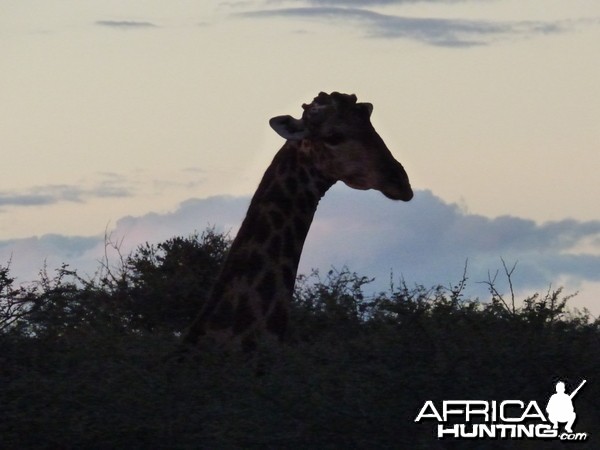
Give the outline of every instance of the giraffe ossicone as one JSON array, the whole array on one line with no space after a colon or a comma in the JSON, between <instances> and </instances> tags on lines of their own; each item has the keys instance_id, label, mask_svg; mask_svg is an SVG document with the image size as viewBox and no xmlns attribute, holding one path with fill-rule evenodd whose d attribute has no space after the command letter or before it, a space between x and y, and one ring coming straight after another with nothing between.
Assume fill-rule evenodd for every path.
<instances>
[{"instance_id":1,"label":"giraffe ossicone","mask_svg":"<svg viewBox=\"0 0 600 450\"><path fill-rule=\"evenodd\" d=\"M286 335L289 311L301 252L319 201L330 187L338 181L360 190L377 189L390 199L408 201L414 196L406 171L394 157L370 122L373 106L369 103L358 103L356 96L335 92L328 94L322 92L309 104L303 104L303 115L299 120L287 115L272 118L269 125L287 141L277 153L264 175L251 201L245 218L232 244L220 274L205 304L183 339L185 343L196 345L210 340L229 349L252 350L261 336L268 333L281 341Z\"/></svg>"}]
</instances>

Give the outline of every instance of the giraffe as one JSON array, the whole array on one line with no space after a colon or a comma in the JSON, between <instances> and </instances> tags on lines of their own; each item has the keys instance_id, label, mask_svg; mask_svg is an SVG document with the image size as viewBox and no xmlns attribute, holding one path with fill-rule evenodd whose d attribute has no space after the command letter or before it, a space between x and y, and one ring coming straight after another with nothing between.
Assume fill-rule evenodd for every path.
<instances>
[{"instance_id":1,"label":"giraffe","mask_svg":"<svg viewBox=\"0 0 600 450\"><path fill-rule=\"evenodd\" d=\"M245 218L232 244L221 272L206 303L184 337L184 344L199 345L207 339L227 348L248 351L254 350L260 336L267 334L283 341L286 334L288 315L302 249L320 199L333 184L340 180L352 188L362 190L377 189L390 199L408 201L414 196L405 169L393 156L370 122L373 106L369 103L357 103L357 96L335 92L328 94L322 92L309 104L303 104L302 119L296 119L288 115L275 117L270 120L270 125L286 142L276 155L264 175L251 201Z\"/></svg>"}]
</instances>

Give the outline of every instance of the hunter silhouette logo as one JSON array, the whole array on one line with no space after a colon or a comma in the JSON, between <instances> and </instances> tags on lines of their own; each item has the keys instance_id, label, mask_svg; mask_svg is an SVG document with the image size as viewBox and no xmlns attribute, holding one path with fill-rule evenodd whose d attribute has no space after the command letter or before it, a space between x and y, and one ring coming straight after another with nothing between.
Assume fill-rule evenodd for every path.
<instances>
[{"instance_id":1,"label":"hunter silhouette logo","mask_svg":"<svg viewBox=\"0 0 600 450\"><path fill-rule=\"evenodd\" d=\"M556 385L556 393L551 396L546 407L546 411L548 414L548 419L553 423L553 429L558 429L558 422L566 422L565 431L572 434L572 427L576 418L576 414L573 406L572 399L583 386L587 382L584 379L577 388L569 395L565 393L565 382L559 381Z\"/></svg>"},{"instance_id":2,"label":"hunter silhouette logo","mask_svg":"<svg viewBox=\"0 0 600 450\"><path fill-rule=\"evenodd\" d=\"M570 394L566 393L565 382L559 381L555 386L556 393L550 396L544 412L535 400L528 401L516 400L445 400L438 404L431 400L425 401L414 422L434 421L437 425L437 439L535 439L571 441L586 441L589 437L587 432L573 432L573 426L577 417L573 404L573 399L587 381L583 380ZM559 424L564 424L564 432L559 430Z\"/></svg>"}]
</instances>

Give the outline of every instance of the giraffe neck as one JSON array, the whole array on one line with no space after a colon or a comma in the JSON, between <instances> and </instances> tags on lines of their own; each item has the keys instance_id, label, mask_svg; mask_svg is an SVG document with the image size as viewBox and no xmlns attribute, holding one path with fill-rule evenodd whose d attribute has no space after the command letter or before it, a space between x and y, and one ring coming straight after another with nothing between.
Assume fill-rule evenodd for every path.
<instances>
[{"instance_id":1,"label":"giraffe neck","mask_svg":"<svg viewBox=\"0 0 600 450\"><path fill-rule=\"evenodd\" d=\"M320 199L335 181L324 176L316 168L309 152L304 150L300 143L288 141L278 153L264 175L252 199L246 216L228 254L221 273L203 310L191 328L186 341L196 343L206 334L215 340L234 347L251 348L259 334L266 331L280 339L284 337L287 326L289 308L302 249Z\"/></svg>"}]
</instances>

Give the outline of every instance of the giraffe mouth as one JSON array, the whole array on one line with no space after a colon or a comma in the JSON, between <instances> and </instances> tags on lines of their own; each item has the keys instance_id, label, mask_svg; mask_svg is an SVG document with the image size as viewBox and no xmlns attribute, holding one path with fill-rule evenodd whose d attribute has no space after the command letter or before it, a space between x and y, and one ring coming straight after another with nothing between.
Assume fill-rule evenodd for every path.
<instances>
[{"instance_id":1,"label":"giraffe mouth","mask_svg":"<svg viewBox=\"0 0 600 450\"><path fill-rule=\"evenodd\" d=\"M413 189L409 186L402 186L401 188L393 189L388 189L380 191L388 198L395 200L409 201L413 198L414 194Z\"/></svg>"},{"instance_id":2,"label":"giraffe mouth","mask_svg":"<svg viewBox=\"0 0 600 450\"><path fill-rule=\"evenodd\" d=\"M365 190L374 189L379 191L388 198L395 200L409 201L413 198L414 193L408 181L400 180L399 182L397 178L392 181L388 181L384 183L370 183L365 180L358 178L347 178L342 181L351 188L359 190Z\"/></svg>"},{"instance_id":3,"label":"giraffe mouth","mask_svg":"<svg viewBox=\"0 0 600 450\"><path fill-rule=\"evenodd\" d=\"M414 193L410 184L408 176L402 165L394 159L392 164L387 166L387 176L380 191L387 197L394 200L410 201L413 197Z\"/></svg>"}]
</instances>

